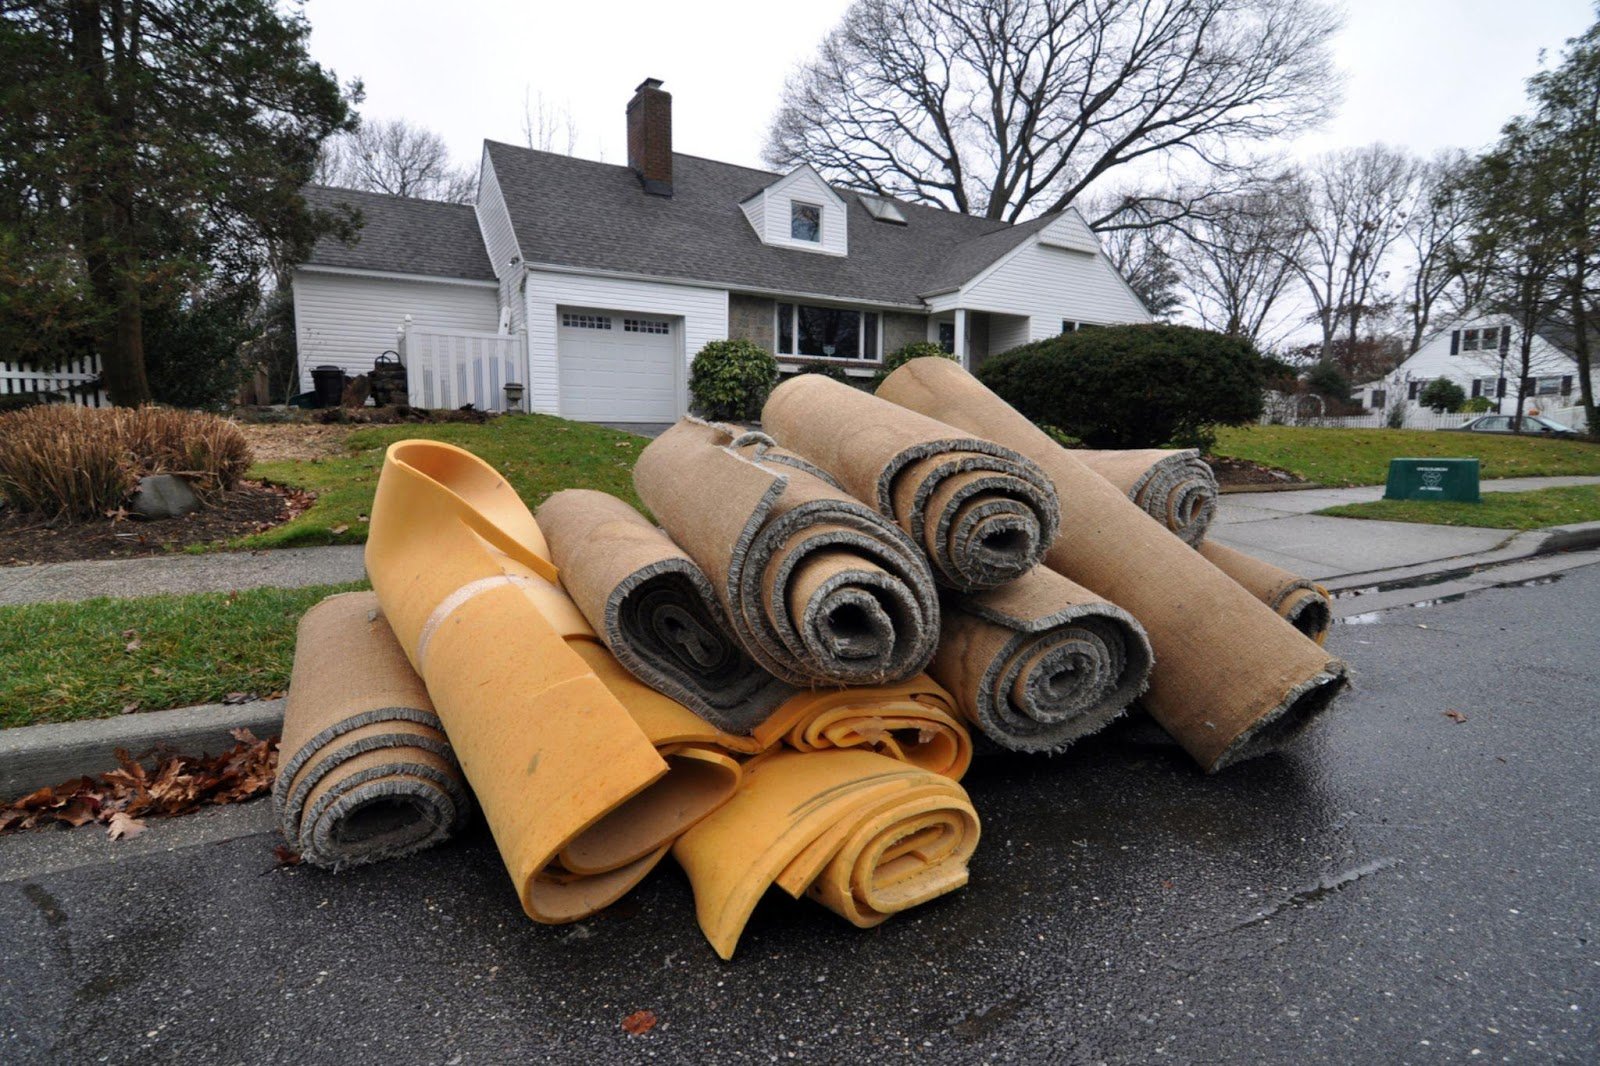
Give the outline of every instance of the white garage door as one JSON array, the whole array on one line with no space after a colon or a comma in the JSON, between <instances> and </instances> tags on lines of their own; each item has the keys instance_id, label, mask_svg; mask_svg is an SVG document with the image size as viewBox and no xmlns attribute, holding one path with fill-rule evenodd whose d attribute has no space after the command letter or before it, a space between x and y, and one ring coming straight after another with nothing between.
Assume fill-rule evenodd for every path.
<instances>
[{"instance_id":1,"label":"white garage door","mask_svg":"<svg viewBox=\"0 0 1600 1066\"><path fill-rule=\"evenodd\" d=\"M673 422L678 416L678 344L672 320L665 316L603 310L562 308L559 312L558 347L561 415L577 420L617 422Z\"/></svg>"}]
</instances>

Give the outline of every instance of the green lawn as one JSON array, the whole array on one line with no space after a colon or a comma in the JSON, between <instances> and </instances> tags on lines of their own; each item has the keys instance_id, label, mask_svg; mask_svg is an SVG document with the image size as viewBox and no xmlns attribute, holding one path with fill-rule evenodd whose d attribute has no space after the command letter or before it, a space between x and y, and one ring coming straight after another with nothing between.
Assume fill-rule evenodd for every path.
<instances>
[{"instance_id":1,"label":"green lawn","mask_svg":"<svg viewBox=\"0 0 1600 1066\"><path fill-rule=\"evenodd\" d=\"M1600 521L1600 484L1551 488L1522 492L1484 492L1480 503L1384 500L1331 507L1316 513L1330 516L1448 525L1525 530L1581 522Z\"/></svg>"},{"instance_id":2,"label":"green lawn","mask_svg":"<svg viewBox=\"0 0 1600 1066\"><path fill-rule=\"evenodd\" d=\"M1214 451L1216 455L1235 457L1290 471L1308 480L1331 486L1384 484L1389 460L1398 457L1478 457L1482 478L1570 475L1600 475L1600 445L1583 441L1563 441L1538 438L1433 431L1332 429L1253 425L1220 429Z\"/></svg>"},{"instance_id":3,"label":"green lawn","mask_svg":"<svg viewBox=\"0 0 1600 1066\"><path fill-rule=\"evenodd\" d=\"M310 491L318 497L312 508L288 523L216 547L247 549L364 542L370 508L386 446L410 437L445 441L470 450L502 472L531 508L561 488L586 487L610 492L638 505L630 480L634 459L647 441L636 435L544 415L502 416L482 425L456 424L383 426L356 431L346 440L351 456L310 461L258 463L249 476Z\"/></svg>"},{"instance_id":4,"label":"green lawn","mask_svg":"<svg viewBox=\"0 0 1600 1066\"><path fill-rule=\"evenodd\" d=\"M331 593L367 587L359 583L287 590L269 589L123 599L104 598L72 603L47 603L0 607L0 728L115 715L127 707L150 710L221 701L233 693L251 693L263 697L285 690L289 680L296 624L304 611Z\"/></svg>"}]
</instances>

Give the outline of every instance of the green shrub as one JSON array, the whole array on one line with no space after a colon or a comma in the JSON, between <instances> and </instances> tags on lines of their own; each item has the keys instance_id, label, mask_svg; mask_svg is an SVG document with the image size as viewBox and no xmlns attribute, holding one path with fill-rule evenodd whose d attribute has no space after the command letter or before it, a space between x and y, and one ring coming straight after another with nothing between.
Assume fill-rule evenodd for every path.
<instances>
[{"instance_id":1,"label":"green shrub","mask_svg":"<svg viewBox=\"0 0 1600 1066\"><path fill-rule=\"evenodd\" d=\"M252 460L248 442L235 424L213 415L157 408L127 409L90 409L68 405L48 405L0 415L0 495L19 510L72 519L94 518L121 505L145 474L170 473L183 476L203 499L211 499L235 486Z\"/></svg>"},{"instance_id":2,"label":"green shrub","mask_svg":"<svg viewBox=\"0 0 1600 1066\"><path fill-rule=\"evenodd\" d=\"M1404 427L1406 414L1404 403L1397 403L1389 409L1385 422L1388 429L1400 429Z\"/></svg>"},{"instance_id":3,"label":"green shrub","mask_svg":"<svg viewBox=\"0 0 1600 1066\"><path fill-rule=\"evenodd\" d=\"M254 328L251 318L255 308L255 294L247 289L211 293L177 304L146 309L143 331L151 393L158 402L184 408L218 408L231 401L244 376L240 351Z\"/></svg>"},{"instance_id":4,"label":"green shrub","mask_svg":"<svg viewBox=\"0 0 1600 1066\"><path fill-rule=\"evenodd\" d=\"M939 343L928 341L920 341L907 344L884 357L882 366L872 380L872 385L874 389L896 369L912 359L926 357L935 357L956 360L956 355L946 351Z\"/></svg>"},{"instance_id":5,"label":"green shrub","mask_svg":"<svg viewBox=\"0 0 1600 1066\"><path fill-rule=\"evenodd\" d=\"M696 412L708 419L726 421L753 421L759 418L761 409L768 395L777 382L779 374L777 363L773 356L763 348L748 340L718 340L706 344L695 357L691 366L689 388Z\"/></svg>"},{"instance_id":6,"label":"green shrub","mask_svg":"<svg viewBox=\"0 0 1600 1066\"><path fill-rule=\"evenodd\" d=\"M978 378L1034 422L1049 425L1093 448L1140 448L1170 444L1207 448L1214 442L1216 425L1238 425L1258 418L1263 408L1263 360L1250 341L1198 328L1164 324L1140 324L1074 332L1026 345L987 359L978 370Z\"/></svg>"},{"instance_id":7,"label":"green shrub","mask_svg":"<svg viewBox=\"0 0 1600 1066\"><path fill-rule=\"evenodd\" d=\"M1446 413L1460 410L1466 399L1465 391L1460 385L1447 378L1437 378L1430 382L1422 389L1419 399L1421 405L1432 409L1437 413Z\"/></svg>"},{"instance_id":8,"label":"green shrub","mask_svg":"<svg viewBox=\"0 0 1600 1066\"><path fill-rule=\"evenodd\" d=\"M1459 409L1461 412L1479 414L1488 412L1493 410L1494 406L1489 398L1482 396L1470 397Z\"/></svg>"},{"instance_id":9,"label":"green shrub","mask_svg":"<svg viewBox=\"0 0 1600 1066\"><path fill-rule=\"evenodd\" d=\"M800 366L791 376L798 376L806 374L819 374L832 380L846 384L852 384L853 380L849 375L844 367L836 363L813 363Z\"/></svg>"},{"instance_id":10,"label":"green shrub","mask_svg":"<svg viewBox=\"0 0 1600 1066\"><path fill-rule=\"evenodd\" d=\"M1347 375L1333 363L1328 361L1320 361L1306 375L1306 385L1311 392L1342 404L1350 402L1352 384Z\"/></svg>"}]
</instances>

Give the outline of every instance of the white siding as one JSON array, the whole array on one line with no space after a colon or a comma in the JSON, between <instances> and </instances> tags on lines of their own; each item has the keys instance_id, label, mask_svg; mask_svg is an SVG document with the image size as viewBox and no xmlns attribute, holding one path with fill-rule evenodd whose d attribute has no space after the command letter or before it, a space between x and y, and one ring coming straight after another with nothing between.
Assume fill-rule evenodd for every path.
<instances>
[{"instance_id":1,"label":"white siding","mask_svg":"<svg viewBox=\"0 0 1600 1066\"><path fill-rule=\"evenodd\" d=\"M955 294L937 300L971 309L1029 316L1029 341L1058 335L1063 319L1099 324L1150 322L1150 315L1102 253L1089 254L1045 245L1036 240L1026 243Z\"/></svg>"},{"instance_id":2,"label":"white siding","mask_svg":"<svg viewBox=\"0 0 1600 1066\"><path fill-rule=\"evenodd\" d=\"M558 308L597 308L616 312L637 311L679 318L674 330L680 344L678 391L680 402L679 414L687 410L687 365L707 342L728 337L728 297L727 290L543 271L530 268L526 281L526 319L528 326L529 389L527 402L530 410L560 415L560 370L557 355Z\"/></svg>"},{"instance_id":3,"label":"white siding","mask_svg":"<svg viewBox=\"0 0 1600 1066\"><path fill-rule=\"evenodd\" d=\"M995 316L990 318L989 354L998 354L1027 343L1031 340L1030 319Z\"/></svg>"},{"instance_id":4,"label":"white siding","mask_svg":"<svg viewBox=\"0 0 1600 1066\"><path fill-rule=\"evenodd\" d=\"M486 149L482 155L476 212L488 256L499 282L500 305L511 309L511 333L525 328L523 301L519 298L518 288L524 273L521 252L489 154Z\"/></svg>"},{"instance_id":5,"label":"white siding","mask_svg":"<svg viewBox=\"0 0 1600 1066\"><path fill-rule=\"evenodd\" d=\"M494 283L455 283L434 279L405 280L297 269L292 282L301 389L310 388L310 367L335 364L351 374L368 372L379 353L396 347L396 331L406 314L411 314L415 326L435 330L493 331L497 326L498 308Z\"/></svg>"},{"instance_id":6,"label":"white siding","mask_svg":"<svg viewBox=\"0 0 1600 1066\"><path fill-rule=\"evenodd\" d=\"M842 256L848 254L848 205L808 166L802 166L774 183L741 206L752 227L765 244ZM822 206L821 242L796 241L790 235L792 201Z\"/></svg>"}]
</instances>

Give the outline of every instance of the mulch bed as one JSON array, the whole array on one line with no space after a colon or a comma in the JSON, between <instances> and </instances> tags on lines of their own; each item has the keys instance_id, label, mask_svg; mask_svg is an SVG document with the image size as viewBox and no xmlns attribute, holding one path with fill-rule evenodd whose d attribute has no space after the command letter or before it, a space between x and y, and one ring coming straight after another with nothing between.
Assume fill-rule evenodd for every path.
<instances>
[{"instance_id":1,"label":"mulch bed","mask_svg":"<svg viewBox=\"0 0 1600 1066\"><path fill-rule=\"evenodd\" d=\"M244 482L218 502L195 513L177 518L147 521L129 517L103 518L81 523L47 522L32 514L21 514L0 506L0 565L92 560L160 555L192 545L206 544L258 532L286 521L309 506L310 499L301 494L255 482Z\"/></svg>"},{"instance_id":2,"label":"mulch bed","mask_svg":"<svg viewBox=\"0 0 1600 1066\"><path fill-rule=\"evenodd\" d=\"M1205 460L1215 472L1220 487L1225 490L1231 487L1245 486L1288 487L1312 484L1304 479L1287 471L1236 458L1213 456L1207 456Z\"/></svg>"}]
</instances>

